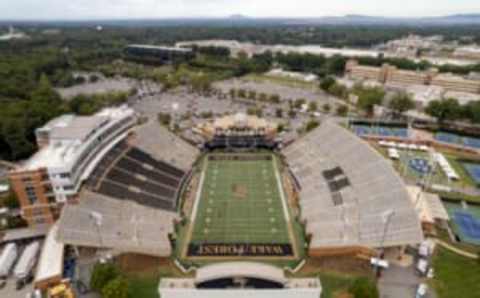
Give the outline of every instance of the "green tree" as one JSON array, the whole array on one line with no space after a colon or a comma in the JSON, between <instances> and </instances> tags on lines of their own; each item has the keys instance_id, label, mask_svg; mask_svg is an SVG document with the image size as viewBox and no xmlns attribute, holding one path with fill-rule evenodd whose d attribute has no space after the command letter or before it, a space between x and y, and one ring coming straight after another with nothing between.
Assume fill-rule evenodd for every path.
<instances>
[{"instance_id":1,"label":"green tree","mask_svg":"<svg viewBox=\"0 0 480 298\"><path fill-rule=\"evenodd\" d=\"M308 107L308 111L310 112L314 112L318 110L318 106L316 102L315 101L311 101L310 103L309 101Z\"/></svg>"},{"instance_id":2,"label":"green tree","mask_svg":"<svg viewBox=\"0 0 480 298\"><path fill-rule=\"evenodd\" d=\"M94 267L91 277L90 283L90 287L94 290L98 291L98 292L102 291L105 286L111 281L119 277L119 272L117 268L113 264L107 263L105 264L97 263Z\"/></svg>"},{"instance_id":3,"label":"green tree","mask_svg":"<svg viewBox=\"0 0 480 298\"><path fill-rule=\"evenodd\" d=\"M171 114L165 113L159 113L157 117L160 124L164 126L169 126L171 122L172 119Z\"/></svg>"},{"instance_id":4,"label":"green tree","mask_svg":"<svg viewBox=\"0 0 480 298\"><path fill-rule=\"evenodd\" d=\"M397 93L391 100L388 105L389 108L393 111L395 115L400 116L404 113L415 108L415 104L412 98L406 93L402 92L403 93Z\"/></svg>"},{"instance_id":5,"label":"green tree","mask_svg":"<svg viewBox=\"0 0 480 298\"><path fill-rule=\"evenodd\" d=\"M353 295L354 298L379 298L379 293L376 284L370 279L365 277L361 277L361 278L356 279L349 289L349 293Z\"/></svg>"},{"instance_id":6,"label":"green tree","mask_svg":"<svg viewBox=\"0 0 480 298\"><path fill-rule=\"evenodd\" d=\"M322 106L322 108L325 113L329 113L331 109L331 108L330 104L326 103Z\"/></svg>"},{"instance_id":7,"label":"green tree","mask_svg":"<svg viewBox=\"0 0 480 298\"><path fill-rule=\"evenodd\" d=\"M320 83L320 88L325 91L328 92L332 86L336 83L336 80L332 77L329 76L329 77L324 78Z\"/></svg>"},{"instance_id":8,"label":"green tree","mask_svg":"<svg viewBox=\"0 0 480 298\"><path fill-rule=\"evenodd\" d=\"M305 131L308 132L309 132L316 128L320 125L320 123L314 119L310 119L307 123L305 127Z\"/></svg>"},{"instance_id":9,"label":"green tree","mask_svg":"<svg viewBox=\"0 0 480 298\"><path fill-rule=\"evenodd\" d=\"M456 99L448 98L450 99L435 100L430 102L425 109L425 112L429 115L437 119L438 123L442 123L447 120L451 120L451 121L459 119L461 115L461 109L460 105Z\"/></svg>"},{"instance_id":10,"label":"green tree","mask_svg":"<svg viewBox=\"0 0 480 298\"><path fill-rule=\"evenodd\" d=\"M341 104L343 105L338 105L336 109L336 114L339 116L343 117L347 116L347 115L349 111L349 107L346 105L345 105Z\"/></svg>"},{"instance_id":11,"label":"green tree","mask_svg":"<svg viewBox=\"0 0 480 298\"><path fill-rule=\"evenodd\" d=\"M116 277L115 279L111 280L102 288L101 292L102 294L102 298L128 298L129 286L128 282L125 278L121 277Z\"/></svg>"},{"instance_id":12,"label":"green tree","mask_svg":"<svg viewBox=\"0 0 480 298\"><path fill-rule=\"evenodd\" d=\"M383 101L385 94L385 92L380 88L360 88L362 89L355 91L359 98L358 101L358 107L364 111L369 115L373 115L375 105L380 105Z\"/></svg>"},{"instance_id":13,"label":"green tree","mask_svg":"<svg viewBox=\"0 0 480 298\"><path fill-rule=\"evenodd\" d=\"M275 114L277 118L282 118L283 116L283 110L282 108L278 108L275 110Z\"/></svg>"}]
</instances>

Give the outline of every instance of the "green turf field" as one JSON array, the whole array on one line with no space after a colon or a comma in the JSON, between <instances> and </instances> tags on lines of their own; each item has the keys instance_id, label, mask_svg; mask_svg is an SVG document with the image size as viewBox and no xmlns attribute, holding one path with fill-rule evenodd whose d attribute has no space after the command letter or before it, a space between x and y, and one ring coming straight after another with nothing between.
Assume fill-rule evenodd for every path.
<instances>
[{"instance_id":1,"label":"green turf field","mask_svg":"<svg viewBox=\"0 0 480 298\"><path fill-rule=\"evenodd\" d=\"M277 171L276 160L273 154L247 154L223 155L207 155L203 183L194 222L193 231L190 242L196 244L215 243L236 244L240 243L253 244L290 244L291 242L280 191L281 187L276 175ZM219 156L267 157L265 159L255 160L211 160Z\"/></svg>"}]
</instances>

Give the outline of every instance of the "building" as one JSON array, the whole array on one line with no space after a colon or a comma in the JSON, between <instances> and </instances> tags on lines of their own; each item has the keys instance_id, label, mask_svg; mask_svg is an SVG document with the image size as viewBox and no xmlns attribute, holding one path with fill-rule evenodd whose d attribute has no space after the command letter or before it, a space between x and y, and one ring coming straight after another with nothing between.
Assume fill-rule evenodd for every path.
<instances>
[{"instance_id":1,"label":"building","mask_svg":"<svg viewBox=\"0 0 480 298\"><path fill-rule=\"evenodd\" d=\"M123 106L121 107L105 109L92 116L86 116L64 115L54 119L42 127L37 129L35 133L39 150L31 157L22 164L9 172L9 177L12 188L16 193L20 203L23 217L31 226L47 223L53 223L58 218L61 206L67 202L76 198L82 184L88 177L102 157L117 143L126 138L129 131L137 122L136 115L132 109Z\"/></svg>"},{"instance_id":2,"label":"building","mask_svg":"<svg viewBox=\"0 0 480 298\"><path fill-rule=\"evenodd\" d=\"M440 74L433 77L431 81L431 86L438 86L443 88L446 90L451 91L471 93L480 93L480 80L476 80L466 79L462 77L450 74Z\"/></svg>"},{"instance_id":3,"label":"building","mask_svg":"<svg viewBox=\"0 0 480 298\"><path fill-rule=\"evenodd\" d=\"M476 46L470 46L468 47L462 47L458 48L454 51L453 55L455 58L466 59L471 59L480 60L480 47Z\"/></svg>"},{"instance_id":4,"label":"building","mask_svg":"<svg viewBox=\"0 0 480 298\"><path fill-rule=\"evenodd\" d=\"M387 64L385 64L380 67L363 66L358 64L357 60L351 60L347 62L345 70L346 76L352 79L361 80L376 80L383 84L406 86L413 85L424 85L440 87L447 91L475 93L480 93L480 80L474 80L451 74L440 74L437 69L431 69L424 71L417 71L401 70L394 66Z\"/></svg>"},{"instance_id":5,"label":"building","mask_svg":"<svg viewBox=\"0 0 480 298\"><path fill-rule=\"evenodd\" d=\"M193 59L195 55L192 49L187 48L175 47L158 46L150 45L130 45L125 48L125 53L128 59L148 62L152 62L162 64L184 62Z\"/></svg>"},{"instance_id":6,"label":"building","mask_svg":"<svg viewBox=\"0 0 480 298\"><path fill-rule=\"evenodd\" d=\"M248 297L254 298L259 297L317 298L321 296L322 288L319 279L313 278L287 278L282 270L276 267L260 263L244 262L227 262L202 267L197 270L194 278L162 278L159 285L159 293L161 297L168 298L212 298L229 297L233 298Z\"/></svg>"},{"instance_id":7,"label":"building","mask_svg":"<svg viewBox=\"0 0 480 298\"><path fill-rule=\"evenodd\" d=\"M275 140L277 133L277 124L268 121L253 115L249 115L242 113L238 113L234 115L230 115L219 118L197 125L195 131L204 137L207 141L205 145L206 149L223 148L261 148L274 149L277 145Z\"/></svg>"}]
</instances>

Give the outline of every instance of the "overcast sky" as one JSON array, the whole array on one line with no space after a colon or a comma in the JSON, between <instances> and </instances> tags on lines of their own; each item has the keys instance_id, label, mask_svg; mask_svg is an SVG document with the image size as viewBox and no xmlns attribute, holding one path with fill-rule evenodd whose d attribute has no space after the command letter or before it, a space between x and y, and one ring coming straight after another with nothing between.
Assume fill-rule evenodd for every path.
<instances>
[{"instance_id":1,"label":"overcast sky","mask_svg":"<svg viewBox=\"0 0 480 298\"><path fill-rule=\"evenodd\" d=\"M357 14L382 16L433 16L464 13L480 13L480 0L336 0L332 1L318 0L166 0L0 0L0 19L77 19L110 18L155 18L178 17L213 17L228 16L234 14L241 14L254 17L297 16L313 17L322 16L332 16L350 14Z\"/></svg>"}]
</instances>

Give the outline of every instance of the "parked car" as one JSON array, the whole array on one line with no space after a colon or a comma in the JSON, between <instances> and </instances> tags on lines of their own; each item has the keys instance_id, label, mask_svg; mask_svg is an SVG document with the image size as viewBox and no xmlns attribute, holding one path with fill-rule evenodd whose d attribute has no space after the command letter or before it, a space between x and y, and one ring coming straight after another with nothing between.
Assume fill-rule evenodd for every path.
<instances>
[{"instance_id":1,"label":"parked car","mask_svg":"<svg viewBox=\"0 0 480 298\"><path fill-rule=\"evenodd\" d=\"M428 290L428 286L426 284L422 283L418 285L416 293L416 298L426 298L427 296Z\"/></svg>"}]
</instances>

